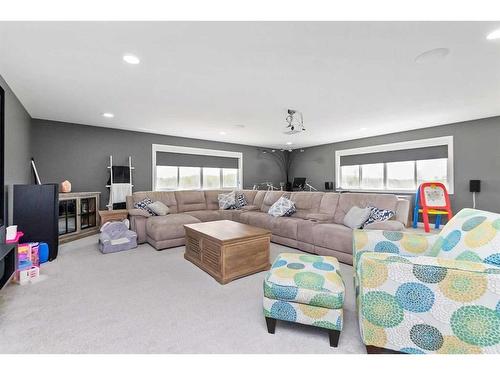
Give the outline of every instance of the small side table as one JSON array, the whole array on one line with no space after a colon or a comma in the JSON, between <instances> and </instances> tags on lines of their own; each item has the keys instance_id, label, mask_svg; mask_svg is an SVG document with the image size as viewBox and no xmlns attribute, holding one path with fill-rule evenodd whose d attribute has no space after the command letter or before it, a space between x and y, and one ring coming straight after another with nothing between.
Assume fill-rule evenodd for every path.
<instances>
[{"instance_id":1,"label":"small side table","mask_svg":"<svg viewBox=\"0 0 500 375\"><path fill-rule=\"evenodd\" d=\"M126 209L122 209L118 210L100 210L99 213L101 220L101 226L107 222L112 221L121 221L127 218L128 216L128 210Z\"/></svg>"}]
</instances>

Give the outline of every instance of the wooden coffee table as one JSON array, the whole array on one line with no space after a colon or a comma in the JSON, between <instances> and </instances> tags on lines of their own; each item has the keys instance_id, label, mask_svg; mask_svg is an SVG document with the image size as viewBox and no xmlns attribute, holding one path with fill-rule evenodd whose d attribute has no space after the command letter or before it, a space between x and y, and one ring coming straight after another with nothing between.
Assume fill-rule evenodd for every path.
<instances>
[{"instance_id":1,"label":"wooden coffee table","mask_svg":"<svg viewBox=\"0 0 500 375\"><path fill-rule=\"evenodd\" d=\"M221 284L225 284L238 278L270 269L269 254L271 231L228 220L216 221L184 225L186 236L186 249L184 257L212 276Z\"/></svg>"}]
</instances>

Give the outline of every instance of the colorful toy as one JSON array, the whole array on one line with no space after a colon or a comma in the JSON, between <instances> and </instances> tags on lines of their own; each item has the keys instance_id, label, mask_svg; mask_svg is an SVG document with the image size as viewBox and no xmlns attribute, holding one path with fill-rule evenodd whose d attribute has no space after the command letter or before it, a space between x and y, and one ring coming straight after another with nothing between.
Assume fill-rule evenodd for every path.
<instances>
[{"instance_id":1,"label":"colorful toy","mask_svg":"<svg viewBox=\"0 0 500 375\"><path fill-rule=\"evenodd\" d=\"M23 270L19 270L16 278L16 282L21 285L25 285L31 282L35 282L38 281L40 275L39 272L39 267L35 266Z\"/></svg>"},{"instance_id":2,"label":"colorful toy","mask_svg":"<svg viewBox=\"0 0 500 375\"><path fill-rule=\"evenodd\" d=\"M441 215L447 215L449 221L453 217L448 193L444 184L437 182L425 182L420 185L415 195L415 202L413 216L413 227L417 228L418 216L420 212L423 219L425 232L430 232L429 221L429 215L436 215L435 228L439 229L441 222Z\"/></svg>"},{"instance_id":3,"label":"colorful toy","mask_svg":"<svg viewBox=\"0 0 500 375\"><path fill-rule=\"evenodd\" d=\"M39 253L39 258L40 264L47 262L49 257L49 247L47 243L41 242L40 242L38 247Z\"/></svg>"},{"instance_id":4,"label":"colorful toy","mask_svg":"<svg viewBox=\"0 0 500 375\"><path fill-rule=\"evenodd\" d=\"M39 243L27 243L23 244L19 244L17 248L18 254L18 259L17 270L16 274L15 281L21 285L24 285L30 282L34 282L38 279L40 275L39 270Z\"/></svg>"}]
</instances>

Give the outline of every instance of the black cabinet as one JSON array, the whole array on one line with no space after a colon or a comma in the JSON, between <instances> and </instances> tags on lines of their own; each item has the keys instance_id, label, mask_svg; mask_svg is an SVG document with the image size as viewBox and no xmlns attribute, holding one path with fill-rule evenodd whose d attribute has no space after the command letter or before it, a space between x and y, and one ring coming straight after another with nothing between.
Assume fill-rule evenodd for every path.
<instances>
[{"instance_id":1,"label":"black cabinet","mask_svg":"<svg viewBox=\"0 0 500 375\"><path fill-rule=\"evenodd\" d=\"M59 235L63 235L75 232L77 229L77 220L76 199L71 199L69 200L63 200L59 201Z\"/></svg>"},{"instance_id":2,"label":"black cabinet","mask_svg":"<svg viewBox=\"0 0 500 375\"><path fill-rule=\"evenodd\" d=\"M59 231L58 226L59 219L58 188L58 184L45 184L41 185L14 185L14 190L13 219L13 223L18 226L18 230L24 232L21 242L44 242L48 244L49 248L49 261L53 260L57 257L58 251L58 235Z\"/></svg>"},{"instance_id":3,"label":"black cabinet","mask_svg":"<svg viewBox=\"0 0 500 375\"><path fill-rule=\"evenodd\" d=\"M98 233L99 229L99 215L98 217L100 192L72 192L70 193L59 193L59 243L63 243Z\"/></svg>"}]
</instances>

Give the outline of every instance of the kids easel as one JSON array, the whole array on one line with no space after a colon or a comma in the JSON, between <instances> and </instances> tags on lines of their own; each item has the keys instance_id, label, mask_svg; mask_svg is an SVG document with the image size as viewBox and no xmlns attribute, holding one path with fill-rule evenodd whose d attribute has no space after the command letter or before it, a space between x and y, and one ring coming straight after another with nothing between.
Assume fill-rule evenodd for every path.
<instances>
[{"instance_id":1,"label":"kids easel","mask_svg":"<svg viewBox=\"0 0 500 375\"><path fill-rule=\"evenodd\" d=\"M427 182L420 185L415 195L415 202L413 216L413 228L417 228L418 216L421 212L423 220L425 232L430 232L429 221L428 215L436 215L435 228L439 229L441 221L441 216L446 214L449 221L452 217L452 212L448 193L444 184L437 182Z\"/></svg>"}]
</instances>

